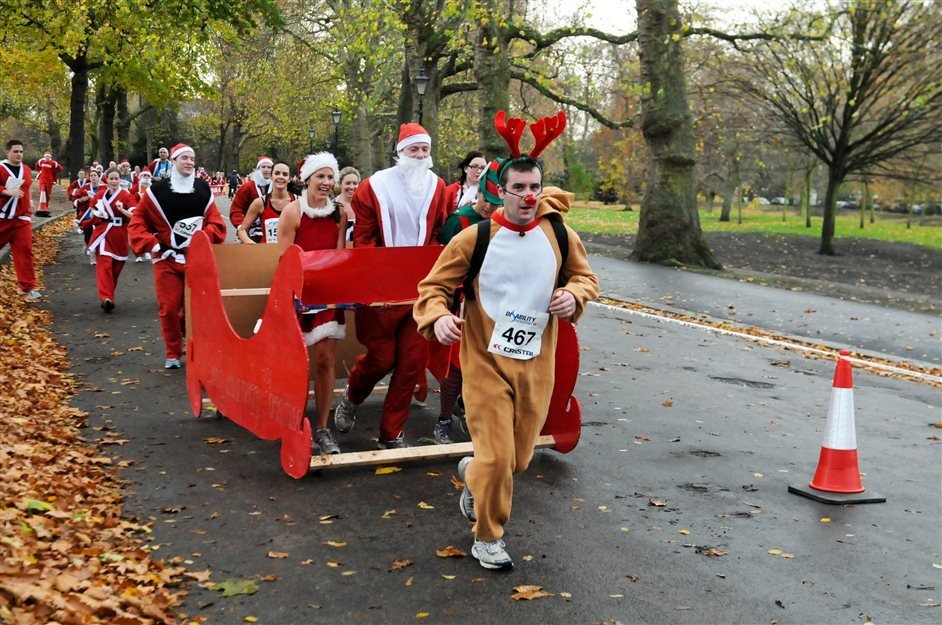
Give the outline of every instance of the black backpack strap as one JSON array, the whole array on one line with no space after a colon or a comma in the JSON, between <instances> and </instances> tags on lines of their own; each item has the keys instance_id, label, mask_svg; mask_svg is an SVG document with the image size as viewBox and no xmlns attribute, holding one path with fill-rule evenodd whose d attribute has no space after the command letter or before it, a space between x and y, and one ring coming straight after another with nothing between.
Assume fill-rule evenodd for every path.
<instances>
[{"instance_id":1,"label":"black backpack strap","mask_svg":"<svg viewBox=\"0 0 942 625\"><path fill-rule=\"evenodd\" d=\"M562 220L554 219L549 219L556 237L561 257L561 264L557 282L557 288L564 286L567 280L563 274L563 270L566 264L569 249L568 234L565 226Z\"/></svg>"},{"instance_id":2,"label":"black backpack strap","mask_svg":"<svg viewBox=\"0 0 942 625\"><path fill-rule=\"evenodd\" d=\"M477 276L481 268L490 240L490 228L491 222L488 218L476 224L476 240L470 261L468 272L463 282L462 289L465 299L471 300L475 299L472 283Z\"/></svg>"}]
</instances>

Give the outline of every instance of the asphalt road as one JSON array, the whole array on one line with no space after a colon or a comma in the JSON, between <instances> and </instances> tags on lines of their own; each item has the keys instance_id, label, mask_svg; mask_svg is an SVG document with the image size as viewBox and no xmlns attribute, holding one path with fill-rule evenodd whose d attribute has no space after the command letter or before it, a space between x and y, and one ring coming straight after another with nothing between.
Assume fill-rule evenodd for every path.
<instances>
[{"instance_id":1,"label":"asphalt road","mask_svg":"<svg viewBox=\"0 0 942 625\"><path fill-rule=\"evenodd\" d=\"M97 305L93 269L83 260L79 235L70 235L44 281L58 341L66 345L82 389L73 403L90 413L88 437L124 440L106 449L132 464L122 473L129 483L125 513L154 521L151 540L161 558L182 557L191 571L211 570L211 581L255 580L256 594L230 596L192 583L182 612L216 623L241 623L249 615L261 623L762 623L938 623L942 569L939 524L942 508L939 430L929 427L942 410L939 390L922 384L857 372L855 378L857 435L865 487L888 496L885 504L840 507L821 504L787 493L788 484L808 482L815 469L829 399L834 363L678 326L591 308L580 324L582 373L576 392L583 404L583 440L568 456L544 450L516 481L514 512L505 537L517 568L503 575L485 571L470 558L439 558L435 550L451 545L469 552L470 529L459 513L453 461L410 466L397 473L377 476L369 469L341 470L294 480L280 472L277 443L260 441L225 418L194 418L187 409L183 371L165 371L149 264L127 264L118 287L116 312L106 316ZM625 295L629 284L655 299L666 292L676 301L695 298L663 274L607 259L592 258L607 293ZM345 450L368 449L377 434L380 396L364 404L356 431L338 438ZM406 433L411 440L430 434L435 415L434 395L430 407L414 405ZM728 295L738 312L761 308L752 286L730 281ZM554 595L530 601L512 601L513 586L536 584ZM850 303L822 300L804 304L843 318ZM870 344L867 331L847 336L847 344ZM700 289L722 301L715 284L703 282ZM895 311L904 328L919 316Z\"/></svg>"}]
</instances>

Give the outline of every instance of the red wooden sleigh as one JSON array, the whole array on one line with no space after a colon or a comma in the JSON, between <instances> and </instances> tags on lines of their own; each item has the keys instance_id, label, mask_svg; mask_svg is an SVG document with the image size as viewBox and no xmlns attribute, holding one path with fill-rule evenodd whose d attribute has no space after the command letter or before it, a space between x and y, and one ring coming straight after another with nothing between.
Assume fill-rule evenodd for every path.
<instances>
[{"instance_id":1,"label":"red wooden sleigh","mask_svg":"<svg viewBox=\"0 0 942 625\"><path fill-rule=\"evenodd\" d=\"M356 306L411 303L417 297L417 283L428 274L442 248L433 247L352 249L305 252L293 245L279 260L276 245L212 245L201 231L193 237L187 260L187 385L190 407L198 417L204 408L203 393L219 412L264 440L281 440L281 466L290 475L299 479L312 469L456 457L472 454L472 443L462 443L348 453L330 456L312 456L312 428L304 412L310 396L310 360L296 316L296 303L308 307L341 306L347 308L347 338L337 346L337 375L341 378L363 348L355 339L354 318L348 310ZM538 444L566 454L577 445L581 429L581 408L573 393L578 371L579 353L576 331L570 323L561 321L556 356L556 381L548 417Z\"/></svg>"}]
</instances>

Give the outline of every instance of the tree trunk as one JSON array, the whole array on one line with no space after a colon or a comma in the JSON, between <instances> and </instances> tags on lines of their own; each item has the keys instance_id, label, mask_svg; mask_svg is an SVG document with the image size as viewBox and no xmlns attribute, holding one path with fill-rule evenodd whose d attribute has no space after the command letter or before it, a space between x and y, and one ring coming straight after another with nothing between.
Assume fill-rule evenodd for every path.
<instances>
[{"instance_id":1,"label":"tree trunk","mask_svg":"<svg viewBox=\"0 0 942 625\"><path fill-rule=\"evenodd\" d=\"M821 239L821 244L818 253L822 255L827 255L831 256L835 255L833 244L833 239L835 234L836 216L836 197L842 181L839 177L838 169L829 166L827 187L823 209L823 221Z\"/></svg>"},{"instance_id":2,"label":"tree trunk","mask_svg":"<svg viewBox=\"0 0 942 625\"><path fill-rule=\"evenodd\" d=\"M353 149L353 161L360 172L362 177L367 177L376 171L373 160L373 154L369 119L365 106L361 104L356 109L356 121L351 129Z\"/></svg>"},{"instance_id":3,"label":"tree trunk","mask_svg":"<svg viewBox=\"0 0 942 625\"><path fill-rule=\"evenodd\" d=\"M232 143L233 169L234 168L241 171L241 164L240 154L243 141L243 130L241 121L236 121L233 126Z\"/></svg>"},{"instance_id":4,"label":"tree trunk","mask_svg":"<svg viewBox=\"0 0 942 625\"><path fill-rule=\"evenodd\" d=\"M637 0L641 84L650 84L650 91L642 95L642 130L649 155L650 183L642 203L638 233L632 257L640 261L674 264L685 264L720 268L702 233L697 209L694 141L691 115L688 103L680 30L682 23L676 0Z\"/></svg>"},{"instance_id":5,"label":"tree trunk","mask_svg":"<svg viewBox=\"0 0 942 625\"><path fill-rule=\"evenodd\" d=\"M87 58L84 53L80 53L75 58L63 60L72 72L70 99L70 119L68 145L67 164L70 180L74 178L79 169L83 168L85 157L84 153L85 145L85 109L88 86L88 65Z\"/></svg>"},{"instance_id":6,"label":"tree trunk","mask_svg":"<svg viewBox=\"0 0 942 625\"><path fill-rule=\"evenodd\" d=\"M114 138L115 104L114 92L103 83L99 83L96 92L96 105L100 112L98 134L98 160L106 169L109 162L114 161Z\"/></svg>"},{"instance_id":7,"label":"tree trunk","mask_svg":"<svg viewBox=\"0 0 942 625\"><path fill-rule=\"evenodd\" d=\"M228 174L229 170L231 169L226 159L227 152L225 149L230 121L226 121L219 124L219 134L217 156L217 162L219 163L221 170Z\"/></svg>"},{"instance_id":8,"label":"tree trunk","mask_svg":"<svg viewBox=\"0 0 942 625\"><path fill-rule=\"evenodd\" d=\"M722 191L723 197L723 201L721 209L721 213L719 219L720 222L729 222L731 213L732 205L738 182L738 176L729 175L724 182L724 186Z\"/></svg>"},{"instance_id":9,"label":"tree trunk","mask_svg":"<svg viewBox=\"0 0 942 625\"><path fill-rule=\"evenodd\" d=\"M117 156L120 158L129 158L130 154L130 119L128 107L128 94L126 89L120 87L114 89L113 94L116 106L116 122L115 127L117 142Z\"/></svg>"},{"instance_id":10,"label":"tree trunk","mask_svg":"<svg viewBox=\"0 0 942 625\"><path fill-rule=\"evenodd\" d=\"M490 158L506 156L508 148L500 136L495 132L493 119L499 110L508 110L510 105L510 59L507 53L508 43L507 28L500 28L497 22L499 16L506 15L512 19L509 8L496 6L505 3L492 0L480 0L487 15L491 16L482 27L474 54L474 77L479 86L478 97L478 125L479 147ZM513 22L510 18L508 25Z\"/></svg>"},{"instance_id":11,"label":"tree trunk","mask_svg":"<svg viewBox=\"0 0 942 625\"><path fill-rule=\"evenodd\" d=\"M801 205L806 218L806 228L812 228L811 215L811 195L812 187L813 167L809 167L805 172L804 186L802 194Z\"/></svg>"},{"instance_id":12,"label":"tree trunk","mask_svg":"<svg viewBox=\"0 0 942 625\"><path fill-rule=\"evenodd\" d=\"M59 159L63 157L62 152L62 147L61 129L60 125L50 111L45 111L45 117L46 129L49 136L49 146L55 158Z\"/></svg>"}]
</instances>

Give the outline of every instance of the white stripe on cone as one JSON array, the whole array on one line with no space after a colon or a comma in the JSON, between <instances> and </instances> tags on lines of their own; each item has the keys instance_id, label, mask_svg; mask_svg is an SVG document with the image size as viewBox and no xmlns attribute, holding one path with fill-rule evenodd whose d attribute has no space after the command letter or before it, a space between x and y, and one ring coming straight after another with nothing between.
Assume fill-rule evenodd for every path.
<instances>
[{"instance_id":1,"label":"white stripe on cone","mask_svg":"<svg viewBox=\"0 0 942 625\"><path fill-rule=\"evenodd\" d=\"M857 446L855 428L853 388L833 388L822 446L826 448L837 450L856 450Z\"/></svg>"}]
</instances>

